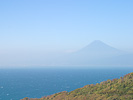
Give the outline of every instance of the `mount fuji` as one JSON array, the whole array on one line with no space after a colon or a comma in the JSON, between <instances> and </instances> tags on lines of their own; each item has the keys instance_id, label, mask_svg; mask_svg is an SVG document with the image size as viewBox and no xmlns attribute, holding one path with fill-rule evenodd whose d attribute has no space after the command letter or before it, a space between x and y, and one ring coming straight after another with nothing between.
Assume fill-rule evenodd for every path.
<instances>
[{"instance_id":1,"label":"mount fuji","mask_svg":"<svg viewBox=\"0 0 133 100\"><path fill-rule=\"evenodd\" d=\"M66 56L62 58L60 59L62 59L60 63L63 65L72 66L132 66L133 64L133 54L128 54L128 53L121 50L115 48L99 40L96 40L94 41L85 47L75 52L71 53Z\"/></svg>"}]
</instances>

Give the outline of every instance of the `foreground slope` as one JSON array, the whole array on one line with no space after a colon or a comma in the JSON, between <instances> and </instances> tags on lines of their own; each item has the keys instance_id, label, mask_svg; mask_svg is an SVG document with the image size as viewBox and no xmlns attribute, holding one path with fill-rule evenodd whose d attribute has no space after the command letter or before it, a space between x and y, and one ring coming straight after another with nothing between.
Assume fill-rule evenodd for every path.
<instances>
[{"instance_id":1,"label":"foreground slope","mask_svg":"<svg viewBox=\"0 0 133 100\"><path fill-rule=\"evenodd\" d=\"M33 98L30 99L26 97L26 98L20 100L133 100L133 72L131 73L130 73L126 75L122 78L122 77L119 79L108 80L100 83L95 84L97 85L91 84L92 85L87 85L83 87L70 92L63 91L63 92L58 93L45 97L38 99L37 98L33 99Z\"/></svg>"}]
</instances>

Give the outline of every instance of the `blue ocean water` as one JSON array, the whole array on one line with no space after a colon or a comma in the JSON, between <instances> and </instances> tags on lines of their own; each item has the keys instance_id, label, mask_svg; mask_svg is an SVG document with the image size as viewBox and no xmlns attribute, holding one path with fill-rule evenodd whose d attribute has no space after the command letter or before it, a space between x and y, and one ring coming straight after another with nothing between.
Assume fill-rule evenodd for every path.
<instances>
[{"instance_id":1,"label":"blue ocean water","mask_svg":"<svg viewBox=\"0 0 133 100\"><path fill-rule=\"evenodd\" d=\"M51 68L34 68L32 69L0 69L0 100L19 100L25 97L36 98L40 98L44 96L50 95L58 92L65 91L71 91L78 88L82 87L88 84L94 84L99 83L108 79L120 78L122 76L131 72L133 72L133 68L122 68L96 69L89 68L83 69L69 69Z\"/></svg>"}]
</instances>

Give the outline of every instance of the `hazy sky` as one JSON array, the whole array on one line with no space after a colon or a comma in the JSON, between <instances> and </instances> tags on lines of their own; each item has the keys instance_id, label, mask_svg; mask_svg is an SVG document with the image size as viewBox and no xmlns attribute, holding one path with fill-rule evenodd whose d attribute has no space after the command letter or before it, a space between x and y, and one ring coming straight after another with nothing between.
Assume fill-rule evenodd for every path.
<instances>
[{"instance_id":1,"label":"hazy sky","mask_svg":"<svg viewBox=\"0 0 133 100\"><path fill-rule=\"evenodd\" d=\"M133 51L133 0L0 0L0 53L3 57L7 54L21 52L21 54L31 52L47 53L48 52L58 52L56 51L62 52L74 50L77 50L87 45L95 40L101 40L106 43L117 48L123 49L129 51Z\"/></svg>"}]
</instances>

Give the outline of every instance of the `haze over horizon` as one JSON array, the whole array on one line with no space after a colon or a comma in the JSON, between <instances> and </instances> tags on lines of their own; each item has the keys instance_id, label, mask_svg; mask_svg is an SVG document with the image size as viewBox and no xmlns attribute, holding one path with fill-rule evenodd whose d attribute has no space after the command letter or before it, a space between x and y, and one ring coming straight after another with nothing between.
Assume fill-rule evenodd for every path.
<instances>
[{"instance_id":1,"label":"haze over horizon","mask_svg":"<svg viewBox=\"0 0 133 100\"><path fill-rule=\"evenodd\" d=\"M85 47L89 44L95 40L100 40L109 45L120 50L130 52L128 53L133 53L133 28L132 30L133 24L133 5L132 7L133 1L131 0L126 0L128 1L122 0L100 0L102 1L96 0L82 0L84 1L76 0L48 0L50 1L44 0L25 0L21 1L15 0L0 0L0 10L1 14L0 19L0 66L13 66L18 65L22 66L37 62L35 65L45 65L45 61L46 62L52 63L48 60L54 59L59 55L64 55L64 53L69 53L77 51Z\"/></svg>"},{"instance_id":2,"label":"haze over horizon","mask_svg":"<svg viewBox=\"0 0 133 100\"><path fill-rule=\"evenodd\" d=\"M42 53L38 54L35 55L32 51L32 53L23 54L23 56L21 56L18 54L19 55L15 57L14 54L6 56L5 57L5 58L0 59L0 63L2 68L6 67L9 68L16 68L26 67L30 68L30 67L34 68L39 67L46 67L50 66L61 67L67 66L69 68L76 66L77 68L81 68L79 66L97 67L102 68L106 66L107 67L112 66L110 67L116 66L123 67L127 66L128 67L133 65L132 58L133 60L133 53L129 53L118 49L111 46L99 40L96 40L94 41L88 45L76 51L63 53L51 53L51 55L48 54L48 55ZM12 57L13 56L17 59L12 59ZM7 59L5 59L6 57ZM8 59L8 63L7 62Z\"/></svg>"}]
</instances>

